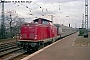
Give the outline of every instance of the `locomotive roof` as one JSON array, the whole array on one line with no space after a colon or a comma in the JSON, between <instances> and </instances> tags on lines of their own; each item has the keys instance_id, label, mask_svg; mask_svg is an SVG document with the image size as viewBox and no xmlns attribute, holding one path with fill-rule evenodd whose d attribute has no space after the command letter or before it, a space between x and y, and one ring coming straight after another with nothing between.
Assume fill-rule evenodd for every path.
<instances>
[{"instance_id":1,"label":"locomotive roof","mask_svg":"<svg viewBox=\"0 0 90 60\"><path fill-rule=\"evenodd\" d=\"M40 19L46 21L52 22L52 21L42 18L38 18L32 21L38 21Z\"/></svg>"}]
</instances>

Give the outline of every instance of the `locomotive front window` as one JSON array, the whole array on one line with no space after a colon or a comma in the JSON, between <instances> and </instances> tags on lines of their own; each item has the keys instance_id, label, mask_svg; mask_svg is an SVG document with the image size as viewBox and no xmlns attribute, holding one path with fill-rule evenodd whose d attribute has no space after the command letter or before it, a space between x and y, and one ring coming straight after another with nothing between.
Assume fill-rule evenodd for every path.
<instances>
[{"instance_id":1,"label":"locomotive front window","mask_svg":"<svg viewBox=\"0 0 90 60\"><path fill-rule=\"evenodd\" d=\"M42 24L48 24L48 21L42 21Z\"/></svg>"}]
</instances>

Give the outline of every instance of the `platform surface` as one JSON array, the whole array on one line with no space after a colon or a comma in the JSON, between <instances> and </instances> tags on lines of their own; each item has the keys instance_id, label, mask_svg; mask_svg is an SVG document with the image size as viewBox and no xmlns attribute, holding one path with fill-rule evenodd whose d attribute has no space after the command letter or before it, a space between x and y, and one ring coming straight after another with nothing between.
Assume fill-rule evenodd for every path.
<instances>
[{"instance_id":1,"label":"platform surface","mask_svg":"<svg viewBox=\"0 0 90 60\"><path fill-rule=\"evenodd\" d=\"M78 47L74 46L74 42L77 37L78 37L78 33L76 33L63 39L60 39L62 40L58 42L48 48L37 54L32 57L29 58L29 55L28 57L29 59L27 60L90 60L90 46L86 47Z\"/></svg>"}]
</instances>

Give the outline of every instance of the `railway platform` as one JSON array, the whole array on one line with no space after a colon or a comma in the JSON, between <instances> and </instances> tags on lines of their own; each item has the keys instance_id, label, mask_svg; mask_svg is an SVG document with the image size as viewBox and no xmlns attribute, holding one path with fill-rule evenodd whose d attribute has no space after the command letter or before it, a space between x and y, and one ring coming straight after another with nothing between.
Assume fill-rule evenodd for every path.
<instances>
[{"instance_id":1,"label":"railway platform","mask_svg":"<svg viewBox=\"0 0 90 60\"><path fill-rule=\"evenodd\" d=\"M78 37L78 33L74 33L76 34L71 35L60 40L42 49L26 57L20 60L90 60L90 46L84 47L75 46L74 43L75 39Z\"/></svg>"}]
</instances>

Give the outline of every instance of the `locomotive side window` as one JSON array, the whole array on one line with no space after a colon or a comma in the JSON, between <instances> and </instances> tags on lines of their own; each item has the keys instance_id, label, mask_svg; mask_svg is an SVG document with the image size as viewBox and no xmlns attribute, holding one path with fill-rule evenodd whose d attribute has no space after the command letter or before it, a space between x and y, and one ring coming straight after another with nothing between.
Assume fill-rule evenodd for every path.
<instances>
[{"instance_id":1,"label":"locomotive side window","mask_svg":"<svg viewBox=\"0 0 90 60\"><path fill-rule=\"evenodd\" d=\"M49 21L50 25L54 25L50 22Z\"/></svg>"},{"instance_id":2,"label":"locomotive side window","mask_svg":"<svg viewBox=\"0 0 90 60\"><path fill-rule=\"evenodd\" d=\"M33 23L39 23L37 21Z\"/></svg>"},{"instance_id":3,"label":"locomotive side window","mask_svg":"<svg viewBox=\"0 0 90 60\"><path fill-rule=\"evenodd\" d=\"M38 23L38 21L34 21L34 23Z\"/></svg>"}]
</instances>

